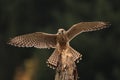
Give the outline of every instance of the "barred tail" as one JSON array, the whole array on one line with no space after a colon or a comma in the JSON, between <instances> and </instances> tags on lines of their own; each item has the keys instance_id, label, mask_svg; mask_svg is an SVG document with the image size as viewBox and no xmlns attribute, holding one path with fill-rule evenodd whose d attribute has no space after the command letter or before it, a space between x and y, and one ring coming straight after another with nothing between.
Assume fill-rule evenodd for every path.
<instances>
[{"instance_id":1,"label":"barred tail","mask_svg":"<svg viewBox=\"0 0 120 80\"><path fill-rule=\"evenodd\" d=\"M49 67L54 69L55 68L57 67L60 56L60 54L58 50L59 49L55 49L54 51L47 61L47 63Z\"/></svg>"},{"instance_id":2,"label":"barred tail","mask_svg":"<svg viewBox=\"0 0 120 80\"><path fill-rule=\"evenodd\" d=\"M69 45L68 53L71 53L73 57L72 57L74 61L78 63L80 59L81 61L82 59L82 54L81 54L75 50L71 47Z\"/></svg>"},{"instance_id":3,"label":"barred tail","mask_svg":"<svg viewBox=\"0 0 120 80\"><path fill-rule=\"evenodd\" d=\"M64 57L68 54L70 54L73 61L78 63L80 59L81 61L82 57L82 54L81 54L75 50L71 47L69 46L66 50L59 52L58 49L55 49L55 50L52 54L47 61L47 63L49 67L54 69L55 68L58 66L61 61L62 60L66 60L64 61L68 60ZM63 57L62 58L62 56L63 56Z\"/></svg>"}]
</instances>

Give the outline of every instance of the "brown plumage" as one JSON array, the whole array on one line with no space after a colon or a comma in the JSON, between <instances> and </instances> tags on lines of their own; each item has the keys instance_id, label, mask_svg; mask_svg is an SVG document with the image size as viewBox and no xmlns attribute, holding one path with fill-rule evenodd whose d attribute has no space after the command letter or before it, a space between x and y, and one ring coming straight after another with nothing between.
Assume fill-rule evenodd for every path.
<instances>
[{"instance_id":1,"label":"brown plumage","mask_svg":"<svg viewBox=\"0 0 120 80\"><path fill-rule=\"evenodd\" d=\"M57 67L58 65L59 59L61 58L61 54L64 54L69 53L74 61L76 61L80 59L81 59L82 55L78 52L69 46L69 43L74 37L83 32L93 31L101 29L106 28L109 24L105 22L80 22L80 23L73 25L70 29L66 31L63 29L59 29L57 34L50 34L41 32L37 32L29 34L25 34L25 35L18 36L14 38L9 41L9 44L20 47L28 47L43 48L56 48L52 55L51 55L47 61L47 62L50 66Z\"/></svg>"}]
</instances>

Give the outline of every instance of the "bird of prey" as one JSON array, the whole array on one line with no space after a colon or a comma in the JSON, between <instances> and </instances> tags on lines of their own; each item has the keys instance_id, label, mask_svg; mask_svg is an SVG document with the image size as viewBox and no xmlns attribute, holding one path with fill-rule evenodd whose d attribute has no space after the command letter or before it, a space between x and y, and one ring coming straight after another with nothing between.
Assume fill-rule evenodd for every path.
<instances>
[{"instance_id":1,"label":"bird of prey","mask_svg":"<svg viewBox=\"0 0 120 80\"><path fill-rule=\"evenodd\" d=\"M73 56L71 56L73 61L76 62L76 61L81 59L82 58L82 54L81 54L72 48L69 44L70 41L79 34L83 32L93 31L102 29L107 27L110 25L107 22L97 21L93 22L81 22L74 25L69 29L67 31L63 29L58 29L58 30L57 34L51 34L42 32L38 32L22 35L16 37L9 40L8 44L20 47L30 47L41 48L39 49L44 48L55 48L54 52L52 54L47 61L47 63L51 66L56 68L58 65L61 53L62 54L64 54L69 53L68 55L69 57L69 54Z\"/></svg>"}]
</instances>

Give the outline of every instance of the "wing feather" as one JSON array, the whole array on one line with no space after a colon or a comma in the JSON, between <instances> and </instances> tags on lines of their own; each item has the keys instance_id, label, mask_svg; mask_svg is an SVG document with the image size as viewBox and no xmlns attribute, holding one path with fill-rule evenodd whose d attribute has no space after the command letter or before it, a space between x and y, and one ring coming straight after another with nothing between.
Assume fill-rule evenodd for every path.
<instances>
[{"instance_id":1,"label":"wing feather","mask_svg":"<svg viewBox=\"0 0 120 80\"><path fill-rule=\"evenodd\" d=\"M72 26L67 32L68 33L66 33L69 40L69 41L79 34L83 32L93 31L102 29L108 27L109 24L106 22L81 22L79 23L78 23Z\"/></svg>"},{"instance_id":2,"label":"wing feather","mask_svg":"<svg viewBox=\"0 0 120 80\"><path fill-rule=\"evenodd\" d=\"M20 47L28 47L43 48L52 48L56 47L56 36L58 35L54 34L50 34L41 32L34 32L36 33L27 34L18 36L14 38L10 39L10 42L9 40L8 44Z\"/></svg>"}]
</instances>

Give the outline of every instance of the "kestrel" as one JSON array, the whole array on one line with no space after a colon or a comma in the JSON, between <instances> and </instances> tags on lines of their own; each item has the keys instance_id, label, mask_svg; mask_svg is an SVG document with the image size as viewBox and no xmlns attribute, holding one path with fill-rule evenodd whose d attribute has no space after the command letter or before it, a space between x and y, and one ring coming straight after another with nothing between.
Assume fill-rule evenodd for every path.
<instances>
[{"instance_id":1,"label":"kestrel","mask_svg":"<svg viewBox=\"0 0 120 80\"><path fill-rule=\"evenodd\" d=\"M41 32L37 32L29 34L21 35L11 39L8 43L8 44L20 47L30 47L41 48L39 49L44 48L55 48L54 52L52 54L47 61L47 63L51 66L56 68L58 65L59 59L61 54L64 54L69 53L68 55L69 57L69 54L73 56L71 56L73 61L76 62L76 61L81 59L82 58L82 54L81 54L75 50L71 47L70 48L69 42L75 37L79 34L83 32L93 31L102 29L108 27L109 25L108 23L100 21L95 21L97 22L81 22L74 25L69 29L66 31L63 29L58 29L58 30L57 34L52 34Z\"/></svg>"}]
</instances>

